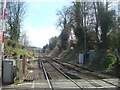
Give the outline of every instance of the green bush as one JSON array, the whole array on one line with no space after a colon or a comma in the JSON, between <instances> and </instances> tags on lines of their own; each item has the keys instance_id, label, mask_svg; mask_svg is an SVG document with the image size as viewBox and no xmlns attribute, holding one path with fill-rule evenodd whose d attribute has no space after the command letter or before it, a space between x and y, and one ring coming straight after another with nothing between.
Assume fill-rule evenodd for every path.
<instances>
[{"instance_id":1,"label":"green bush","mask_svg":"<svg viewBox=\"0 0 120 90\"><path fill-rule=\"evenodd\" d=\"M106 57L105 58L105 62L108 66L106 67L110 68L113 68L116 62L116 56L112 53L108 53Z\"/></svg>"},{"instance_id":2,"label":"green bush","mask_svg":"<svg viewBox=\"0 0 120 90\"><path fill-rule=\"evenodd\" d=\"M93 60L93 62L91 63L93 63L91 67L93 70L102 71L106 70L107 69L112 69L110 70L114 69L116 62L116 57L114 53L107 53L105 56L101 57L100 61L99 58L97 60ZM99 61L98 62L98 60L99 60Z\"/></svg>"},{"instance_id":3,"label":"green bush","mask_svg":"<svg viewBox=\"0 0 120 90\"><path fill-rule=\"evenodd\" d=\"M16 47L16 43L14 42L12 45L12 47L16 48L14 47Z\"/></svg>"},{"instance_id":4,"label":"green bush","mask_svg":"<svg viewBox=\"0 0 120 90\"><path fill-rule=\"evenodd\" d=\"M7 45L10 46L12 46L13 41L12 40L8 40L10 41L7 41Z\"/></svg>"},{"instance_id":5,"label":"green bush","mask_svg":"<svg viewBox=\"0 0 120 90\"><path fill-rule=\"evenodd\" d=\"M7 43L7 45L15 48L15 46L16 48L18 43L16 41L12 40L8 40Z\"/></svg>"}]
</instances>

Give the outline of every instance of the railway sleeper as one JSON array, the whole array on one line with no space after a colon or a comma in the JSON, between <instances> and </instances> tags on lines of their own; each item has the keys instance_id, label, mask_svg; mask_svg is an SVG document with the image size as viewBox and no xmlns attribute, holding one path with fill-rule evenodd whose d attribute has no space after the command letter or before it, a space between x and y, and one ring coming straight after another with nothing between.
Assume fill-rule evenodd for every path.
<instances>
[{"instance_id":1,"label":"railway sleeper","mask_svg":"<svg viewBox=\"0 0 120 90\"><path fill-rule=\"evenodd\" d=\"M99 74L98 76L98 72L96 75L95 71L88 69L80 66L74 65L77 67L79 67L90 72L90 73L83 72L85 73L83 74L86 74L88 76L92 76L93 78L93 76L100 79L104 79L104 77ZM62 64L61 62L53 60L56 62L69 69L72 69L78 72L81 72L79 69L74 67L75 66L70 67L70 66L66 64ZM69 63L68 62L68 64L69 64Z\"/></svg>"},{"instance_id":2,"label":"railway sleeper","mask_svg":"<svg viewBox=\"0 0 120 90\"><path fill-rule=\"evenodd\" d=\"M23 81L24 82L32 82L34 80L33 75L34 74L28 74Z\"/></svg>"},{"instance_id":3,"label":"railway sleeper","mask_svg":"<svg viewBox=\"0 0 120 90\"><path fill-rule=\"evenodd\" d=\"M73 67L75 66L79 68L81 68L88 71L92 73L92 75L98 78L103 79L105 76L105 75L109 75L111 77L116 77L116 76L108 74L109 73L95 71L85 67L79 66L78 64L74 65L75 64L67 63L74 66ZM52 60L58 63L62 64L60 61ZM66 63L66 65L67 65L67 64ZM69 65L68 64L68 66L69 66ZM96 74L97 74L97 75L96 76ZM98 76L98 74L99 74L99 75ZM100 74L101 74L101 75L100 76ZM107 77L109 76L106 76Z\"/></svg>"}]
</instances>

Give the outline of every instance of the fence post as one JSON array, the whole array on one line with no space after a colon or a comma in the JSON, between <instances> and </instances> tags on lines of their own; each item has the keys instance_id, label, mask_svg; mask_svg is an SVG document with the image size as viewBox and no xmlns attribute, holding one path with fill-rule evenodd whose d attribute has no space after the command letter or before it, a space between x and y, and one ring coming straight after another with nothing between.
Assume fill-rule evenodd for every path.
<instances>
[{"instance_id":1,"label":"fence post","mask_svg":"<svg viewBox=\"0 0 120 90\"><path fill-rule=\"evenodd\" d=\"M25 67L26 63L25 59L25 55L23 55L22 66L22 70L24 75L25 73Z\"/></svg>"}]
</instances>

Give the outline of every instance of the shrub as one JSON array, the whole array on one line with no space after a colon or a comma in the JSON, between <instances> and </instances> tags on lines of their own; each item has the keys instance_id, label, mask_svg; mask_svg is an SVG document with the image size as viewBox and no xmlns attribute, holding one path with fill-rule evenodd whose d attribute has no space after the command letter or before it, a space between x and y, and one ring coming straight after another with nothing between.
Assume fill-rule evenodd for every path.
<instances>
[{"instance_id":1,"label":"shrub","mask_svg":"<svg viewBox=\"0 0 120 90\"><path fill-rule=\"evenodd\" d=\"M14 42L12 45L12 47L16 48L14 47L16 47L16 43Z\"/></svg>"},{"instance_id":2,"label":"shrub","mask_svg":"<svg viewBox=\"0 0 120 90\"><path fill-rule=\"evenodd\" d=\"M13 41L12 40L8 40L10 41L7 41L7 45L10 46L12 46Z\"/></svg>"},{"instance_id":3,"label":"shrub","mask_svg":"<svg viewBox=\"0 0 120 90\"><path fill-rule=\"evenodd\" d=\"M18 43L16 41L12 40L8 40L7 43L8 46L11 46L15 48L15 46L16 48Z\"/></svg>"},{"instance_id":4,"label":"shrub","mask_svg":"<svg viewBox=\"0 0 120 90\"><path fill-rule=\"evenodd\" d=\"M108 53L106 57L105 58L105 62L107 62L108 66L108 68L114 68L114 66L116 62L116 56L112 53Z\"/></svg>"}]
</instances>

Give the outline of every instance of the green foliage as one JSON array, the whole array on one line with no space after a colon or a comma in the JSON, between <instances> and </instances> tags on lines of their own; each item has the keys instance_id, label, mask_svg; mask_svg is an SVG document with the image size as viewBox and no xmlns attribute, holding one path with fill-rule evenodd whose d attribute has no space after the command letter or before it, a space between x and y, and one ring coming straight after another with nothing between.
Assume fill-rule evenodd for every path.
<instances>
[{"instance_id":1,"label":"green foliage","mask_svg":"<svg viewBox=\"0 0 120 90\"><path fill-rule=\"evenodd\" d=\"M74 25L73 25L74 27L74 31L77 41L76 47L80 49L80 50L84 50L85 44L84 45L85 38L85 34L90 30L94 31L93 30L93 28L88 24L91 24L90 18L92 19L94 17L87 18L87 17L91 16L90 11L91 13L94 11L89 9L94 7L92 7L92 3L84 2L85 3L81 2L74 2L74 6L73 4L74 10L73 8L74 14ZM88 39L87 37L86 41Z\"/></svg>"},{"instance_id":2,"label":"green foliage","mask_svg":"<svg viewBox=\"0 0 120 90\"><path fill-rule=\"evenodd\" d=\"M13 42L12 47L16 47L16 43L14 43Z\"/></svg>"},{"instance_id":3,"label":"green foliage","mask_svg":"<svg viewBox=\"0 0 120 90\"><path fill-rule=\"evenodd\" d=\"M10 41L7 41L7 45L10 46L12 46L13 41L12 40L8 40Z\"/></svg>"},{"instance_id":4,"label":"green foliage","mask_svg":"<svg viewBox=\"0 0 120 90\"><path fill-rule=\"evenodd\" d=\"M68 61L72 60L70 59L75 55L73 53L70 54L65 57L65 59Z\"/></svg>"},{"instance_id":5,"label":"green foliage","mask_svg":"<svg viewBox=\"0 0 120 90\"><path fill-rule=\"evenodd\" d=\"M116 61L116 57L113 53L109 53L107 54L101 59L104 59L100 61L100 64L99 62L97 66L96 64L96 69L101 70L99 71L103 71L109 68L114 68L114 65Z\"/></svg>"},{"instance_id":6,"label":"green foliage","mask_svg":"<svg viewBox=\"0 0 120 90\"><path fill-rule=\"evenodd\" d=\"M64 29L60 36L61 42L61 47L64 51L67 47L67 42L69 37L67 33L64 32Z\"/></svg>"},{"instance_id":7,"label":"green foliage","mask_svg":"<svg viewBox=\"0 0 120 90\"><path fill-rule=\"evenodd\" d=\"M13 48L17 47L18 42L17 42L13 40L8 40L7 43L7 45L13 47Z\"/></svg>"},{"instance_id":8,"label":"green foliage","mask_svg":"<svg viewBox=\"0 0 120 90\"><path fill-rule=\"evenodd\" d=\"M110 42L108 36L109 35L107 35L110 30L110 28L111 30L113 26L114 28L114 21L115 11L111 10L108 11L107 9L106 11L104 7L100 7L99 17L101 29L101 39L103 43L102 44L101 48L109 48Z\"/></svg>"},{"instance_id":9,"label":"green foliage","mask_svg":"<svg viewBox=\"0 0 120 90\"><path fill-rule=\"evenodd\" d=\"M82 28L83 30L83 20L82 22L83 17L81 13L82 13L81 8L82 10L80 2L76 2L75 4L74 2L74 8L75 8L74 12L75 16L74 18L76 25L75 29L74 30L75 35L78 41L77 42L78 46L81 47L78 45L82 45L80 46L84 45L82 44L84 40L84 34Z\"/></svg>"},{"instance_id":10,"label":"green foliage","mask_svg":"<svg viewBox=\"0 0 120 90\"><path fill-rule=\"evenodd\" d=\"M116 65L117 60L116 56L112 53L108 53L106 57L105 58L106 61L108 61L108 68L112 68L110 69L115 68L115 63Z\"/></svg>"},{"instance_id":11,"label":"green foliage","mask_svg":"<svg viewBox=\"0 0 120 90\"><path fill-rule=\"evenodd\" d=\"M6 14L7 12L6 17L6 22L8 26L7 30L8 32L8 34L11 40L16 40L17 42L20 37L20 33L21 23L23 19L23 17L25 13L25 4L26 3L22 2L16 1L18 2L7 2L6 5L7 3L6 8L6 12L7 10Z\"/></svg>"},{"instance_id":12,"label":"green foliage","mask_svg":"<svg viewBox=\"0 0 120 90\"><path fill-rule=\"evenodd\" d=\"M98 43L96 39L95 40L96 36L96 35L94 31L89 31L87 34L87 44L88 48L87 46L88 50L90 50L94 49L95 45L99 44Z\"/></svg>"},{"instance_id":13,"label":"green foliage","mask_svg":"<svg viewBox=\"0 0 120 90\"><path fill-rule=\"evenodd\" d=\"M102 55L102 58L101 56L99 57L95 60L93 60L90 66L91 69L99 71L104 71L108 69L114 70L113 69L115 68L116 60L116 55L113 53L110 52L105 55ZM104 54L105 54L105 53L104 52ZM88 63L89 63L89 62L88 61Z\"/></svg>"},{"instance_id":14,"label":"green foliage","mask_svg":"<svg viewBox=\"0 0 120 90\"><path fill-rule=\"evenodd\" d=\"M17 41L11 40L7 40L9 41L5 42L5 53L7 56L7 58L11 58L15 59L19 58L20 55L25 55L29 58L31 58L32 54L31 56L31 52L29 52L29 51L25 49L23 51L23 45L19 44L19 42Z\"/></svg>"},{"instance_id":15,"label":"green foliage","mask_svg":"<svg viewBox=\"0 0 120 90\"><path fill-rule=\"evenodd\" d=\"M82 29L79 25L78 27L76 27L74 31L76 36L79 41L83 41L84 39L84 32L83 34Z\"/></svg>"},{"instance_id":16,"label":"green foliage","mask_svg":"<svg viewBox=\"0 0 120 90\"><path fill-rule=\"evenodd\" d=\"M100 13L99 12L100 23L102 31L102 34L105 35L108 33L111 28L112 26L113 28L114 23L114 19L115 11L107 11L102 9Z\"/></svg>"},{"instance_id":17,"label":"green foliage","mask_svg":"<svg viewBox=\"0 0 120 90\"><path fill-rule=\"evenodd\" d=\"M49 49L52 50L56 47L58 38L56 37L52 37L49 41Z\"/></svg>"},{"instance_id":18,"label":"green foliage","mask_svg":"<svg viewBox=\"0 0 120 90\"><path fill-rule=\"evenodd\" d=\"M77 26L75 27L79 27L81 23L82 20L81 19L82 15L81 17L81 9L80 11L81 7L80 2L76 2L75 4L74 2L74 9L75 7L74 11L75 17L74 16L75 20Z\"/></svg>"},{"instance_id":19,"label":"green foliage","mask_svg":"<svg viewBox=\"0 0 120 90\"><path fill-rule=\"evenodd\" d=\"M75 41L77 42L74 46L75 48L73 49L79 52L84 51L85 44L84 43L85 39L84 34L85 36L84 28L86 28L86 33L87 51L91 50L96 51L99 53L97 57L100 57L95 60L88 62L88 64L91 64L91 67L97 70L103 71L109 68L115 68L116 64L116 56L114 52L115 49L118 49L118 54L120 54L120 32L118 31L117 30L118 26L117 28L118 23L117 23L115 14L116 12L110 8L107 2L94 2L94 6L93 3L92 3L73 2L72 8L70 11L68 7L67 11L71 14L67 14L68 12L67 12L63 14L62 11L59 14L62 21L60 24L62 23L62 26L65 28L62 28L62 31L60 35L61 42L59 46L61 51L67 49L68 49L68 45L70 44L68 41L69 36L68 29L66 29L66 27L69 21L68 17L71 18L71 22L69 27L73 29L75 35L77 40ZM70 59L75 56L73 54L68 52L69 54L64 57L66 61L70 60ZM51 44L50 42L49 49L51 49L52 50L55 45L56 42L52 42ZM91 7L91 9L88 8ZM65 11L64 9L63 12ZM92 64L90 63L93 62ZM109 50L109 54L108 52Z\"/></svg>"},{"instance_id":20,"label":"green foliage","mask_svg":"<svg viewBox=\"0 0 120 90\"><path fill-rule=\"evenodd\" d=\"M47 45L43 46L42 52L45 53L46 51L49 47L48 43Z\"/></svg>"},{"instance_id":21,"label":"green foliage","mask_svg":"<svg viewBox=\"0 0 120 90\"><path fill-rule=\"evenodd\" d=\"M24 50L20 48L16 47L12 48L14 47L10 47L6 46L5 51L5 52L9 52L7 54L8 58L10 55L10 58L16 59L20 57L20 55L25 55L29 58L31 58L31 56L32 56L30 51ZM11 56L12 56L12 57L11 58Z\"/></svg>"},{"instance_id":22,"label":"green foliage","mask_svg":"<svg viewBox=\"0 0 120 90\"><path fill-rule=\"evenodd\" d=\"M115 30L114 31L110 36L109 34L109 37L111 41L111 49L113 52L116 48L118 50L118 54L120 54L120 31L118 31L117 29Z\"/></svg>"}]
</instances>

